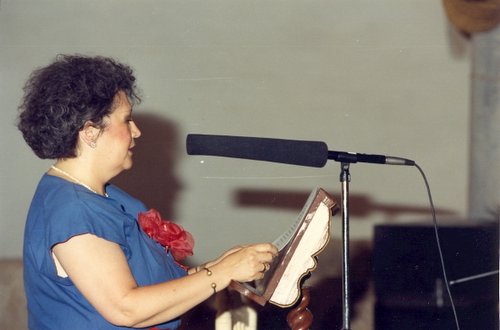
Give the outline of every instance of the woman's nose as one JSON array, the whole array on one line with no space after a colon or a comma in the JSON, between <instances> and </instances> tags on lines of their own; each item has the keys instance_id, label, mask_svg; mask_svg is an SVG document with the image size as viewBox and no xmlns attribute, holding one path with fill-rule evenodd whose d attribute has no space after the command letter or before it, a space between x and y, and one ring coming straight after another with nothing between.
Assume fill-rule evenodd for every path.
<instances>
[{"instance_id":1,"label":"woman's nose","mask_svg":"<svg viewBox=\"0 0 500 330\"><path fill-rule=\"evenodd\" d=\"M132 136L135 138L139 138L141 136L141 132L137 125L136 125L135 121L132 121Z\"/></svg>"}]
</instances>

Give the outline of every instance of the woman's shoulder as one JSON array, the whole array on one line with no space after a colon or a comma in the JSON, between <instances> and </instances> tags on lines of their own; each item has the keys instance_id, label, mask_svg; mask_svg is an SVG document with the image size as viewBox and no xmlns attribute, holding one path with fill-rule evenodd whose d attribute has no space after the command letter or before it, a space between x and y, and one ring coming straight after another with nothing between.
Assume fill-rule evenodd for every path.
<instances>
[{"instance_id":1,"label":"woman's shoulder","mask_svg":"<svg viewBox=\"0 0 500 330\"><path fill-rule=\"evenodd\" d=\"M42 177L35 192L34 200L42 200L45 207L52 204L64 207L64 205L71 205L73 208L76 204L89 205L105 197L93 192L83 186L66 180L62 178L45 173Z\"/></svg>"},{"instance_id":2,"label":"woman's shoulder","mask_svg":"<svg viewBox=\"0 0 500 330\"><path fill-rule=\"evenodd\" d=\"M108 184L106 187L107 196L98 195L83 186L68 181L56 176L45 174L41 179L36 191L34 199L34 203L38 204L47 210L54 208L54 211L75 213L79 211L98 213L102 215L107 214L114 217L118 213L126 212L136 218L138 213L146 210L145 205L139 200L113 184Z\"/></svg>"},{"instance_id":3,"label":"woman's shoulder","mask_svg":"<svg viewBox=\"0 0 500 330\"><path fill-rule=\"evenodd\" d=\"M128 243L128 235L137 227L135 218L132 214L128 214L117 200L96 194L84 187L55 176L46 174L41 178L31 204L25 228L25 244L35 250L46 250L75 236L88 233L115 243L127 249Z\"/></svg>"}]
</instances>

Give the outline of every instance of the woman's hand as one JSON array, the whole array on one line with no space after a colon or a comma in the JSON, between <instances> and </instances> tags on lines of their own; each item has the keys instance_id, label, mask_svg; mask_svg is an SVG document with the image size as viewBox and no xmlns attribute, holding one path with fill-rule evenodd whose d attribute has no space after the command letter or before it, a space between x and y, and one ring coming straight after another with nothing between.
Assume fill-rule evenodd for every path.
<instances>
[{"instance_id":1,"label":"woman's hand","mask_svg":"<svg viewBox=\"0 0 500 330\"><path fill-rule=\"evenodd\" d=\"M248 246L249 245L239 245L234 247L233 247L224 253L220 257L213 261L209 262L202 266L209 267L211 267L217 264L225 258L231 254L232 254Z\"/></svg>"},{"instance_id":2,"label":"woman's hand","mask_svg":"<svg viewBox=\"0 0 500 330\"><path fill-rule=\"evenodd\" d=\"M261 279L269 268L269 266L274 258L278 255L278 251L276 247L270 243L260 243L251 245L239 246L232 248L211 264L206 264L215 272L222 272L227 275L229 279L241 282L246 282Z\"/></svg>"}]
</instances>

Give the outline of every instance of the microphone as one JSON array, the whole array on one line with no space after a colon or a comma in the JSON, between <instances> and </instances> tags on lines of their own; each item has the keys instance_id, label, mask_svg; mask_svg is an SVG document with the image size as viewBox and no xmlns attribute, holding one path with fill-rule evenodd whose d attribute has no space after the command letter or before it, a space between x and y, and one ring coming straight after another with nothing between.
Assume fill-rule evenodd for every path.
<instances>
[{"instance_id":1,"label":"microphone","mask_svg":"<svg viewBox=\"0 0 500 330\"><path fill-rule=\"evenodd\" d=\"M217 135L188 134L186 143L188 155L200 155L217 156L257 160L313 167L323 167L326 163L328 159L328 151L327 146L324 142L312 141L289 140L269 138L265 138L234 136Z\"/></svg>"},{"instance_id":2,"label":"microphone","mask_svg":"<svg viewBox=\"0 0 500 330\"><path fill-rule=\"evenodd\" d=\"M411 166L416 165L414 161L404 158L381 155L364 154L338 151L329 151L325 142L317 141L287 140L283 139L251 137L220 135L192 134L188 134L186 142L187 152L190 155L201 155L248 159L314 167L323 167L329 159L344 163L352 163L361 162L378 164L399 165L407 165Z\"/></svg>"}]
</instances>

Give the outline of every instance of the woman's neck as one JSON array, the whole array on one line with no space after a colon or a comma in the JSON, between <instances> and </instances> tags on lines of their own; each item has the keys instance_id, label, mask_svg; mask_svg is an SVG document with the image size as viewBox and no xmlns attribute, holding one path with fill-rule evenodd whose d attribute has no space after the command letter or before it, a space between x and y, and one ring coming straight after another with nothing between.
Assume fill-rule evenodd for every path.
<instances>
[{"instance_id":1,"label":"woman's neck","mask_svg":"<svg viewBox=\"0 0 500 330\"><path fill-rule=\"evenodd\" d=\"M98 171L95 171L84 163L75 159L69 159L67 160L58 160L51 168L48 173L52 175L58 176L64 179L80 185L97 194L105 196L105 180L99 180Z\"/></svg>"}]
</instances>

